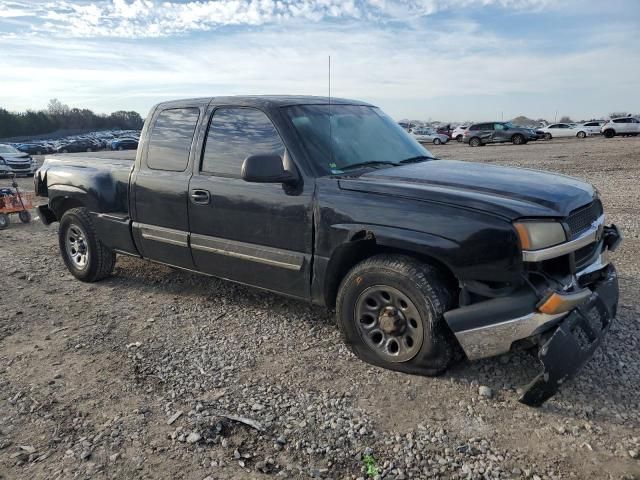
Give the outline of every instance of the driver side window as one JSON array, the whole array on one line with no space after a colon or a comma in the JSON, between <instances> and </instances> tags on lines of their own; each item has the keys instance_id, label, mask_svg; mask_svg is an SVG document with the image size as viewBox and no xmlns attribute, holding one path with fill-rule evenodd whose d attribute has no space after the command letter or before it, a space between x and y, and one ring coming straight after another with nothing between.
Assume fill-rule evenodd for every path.
<instances>
[{"instance_id":1,"label":"driver side window","mask_svg":"<svg viewBox=\"0 0 640 480\"><path fill-rule=\"evenodd\" d=\"M275 154L283 157L285 149L284 145L274 126L265 113L254 108L234 107L222 107L215 110L211 118L201 165L201 172L222 176L240 178L242 165L246 157L257 154Z\"/></svg>"}]
</instances>

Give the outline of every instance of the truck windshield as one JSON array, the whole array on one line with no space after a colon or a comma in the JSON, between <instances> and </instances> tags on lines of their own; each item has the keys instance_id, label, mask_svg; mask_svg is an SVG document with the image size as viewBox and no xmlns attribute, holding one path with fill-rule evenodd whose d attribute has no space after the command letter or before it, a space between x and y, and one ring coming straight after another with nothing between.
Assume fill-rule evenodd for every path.
<instances>
[{"instance_id":1,"label":"truck windshield","mask_svg":"<svg viewBox=\"0 0 640 480\"><path fill-rule=\"evenodd\" d=\"M313 161L328 175L332 174L337 175L349 170L353 170L359 166L374 168L397 165L406 160L433 158L433 155L408 134L394 121L376 107L349 105L305 105L289 107L285 109L295 129L302 139L307 152Z\"/></svg>"}]
</instances>

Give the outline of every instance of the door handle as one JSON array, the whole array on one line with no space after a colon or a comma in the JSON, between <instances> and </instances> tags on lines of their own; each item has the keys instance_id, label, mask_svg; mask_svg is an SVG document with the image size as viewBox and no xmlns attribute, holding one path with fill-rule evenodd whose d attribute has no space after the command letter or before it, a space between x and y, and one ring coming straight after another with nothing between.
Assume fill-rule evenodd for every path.
<instances>
[{"instance_id":1,"label":"door handle","mask_svg":"<svg viewBox=\"0 0 640 480\"><path fill-rule=\"evenodd\" d=\"M193 203L200 204L209 204L210 200L210 194L208 190L195 189L191 191L190 197Z\"/></svg>"}]
</instances>

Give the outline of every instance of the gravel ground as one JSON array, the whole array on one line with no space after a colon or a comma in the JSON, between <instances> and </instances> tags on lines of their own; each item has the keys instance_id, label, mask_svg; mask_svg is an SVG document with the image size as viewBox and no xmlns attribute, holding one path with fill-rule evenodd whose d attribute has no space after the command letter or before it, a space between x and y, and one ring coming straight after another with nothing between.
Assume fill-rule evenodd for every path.
<instances>
[{"instance_id":1,"label":"gravel ground","mask_svg":"<svg viewBox=\"0 0 640 480\"><path fill-rule=\"evenodd\" d=\"M517 403L517 388L533 377L539 366L527 352L457 366L440 378L424 378L381 370L361 363L342 346L331 312L267 293L121 256L112 279L89 285L76 281L65 269L57 251L56 226L14 224L1 233L0 264L0 479L112 478L255 479L272 477L285 478L387 479L426 478L457 479L523 478L640 479L640 370L639 345L640 281L640 138L585 139L475 148L455 144L431 148L437 156L544 169L583 178L598 186L610 220L621 227L626 240L615 255L622 291L618 318L605 343L578 377L539 410ZM19 182L29 188L30 178Z\"/></svg>"}]
</instances>

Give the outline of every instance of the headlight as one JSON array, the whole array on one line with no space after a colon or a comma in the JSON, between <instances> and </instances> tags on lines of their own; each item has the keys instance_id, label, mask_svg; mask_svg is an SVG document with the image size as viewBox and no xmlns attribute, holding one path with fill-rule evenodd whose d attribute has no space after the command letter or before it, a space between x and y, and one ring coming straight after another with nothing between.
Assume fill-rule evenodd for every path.
<instances>
[{"instance_id":1,"label":"headlight","mask_svg":"<svg viewBox=\"0 0 640 480\"><path fill-rule=\"evenodd\" d=\"M567 239L564 229L561 223L554 221L520 221L513 224L519 238L522 250L537 250L553 246L565 242Z\"/></svg>"}]
</instances>

